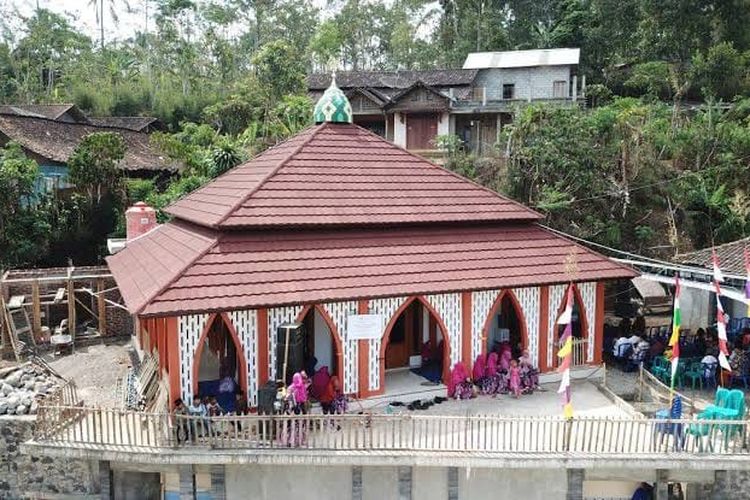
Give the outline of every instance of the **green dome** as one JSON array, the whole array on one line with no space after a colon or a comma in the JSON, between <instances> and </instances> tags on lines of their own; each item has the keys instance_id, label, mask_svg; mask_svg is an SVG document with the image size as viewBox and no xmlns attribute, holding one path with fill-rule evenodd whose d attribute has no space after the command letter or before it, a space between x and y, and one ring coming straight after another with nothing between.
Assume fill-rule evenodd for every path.
<instances>
[{"instance_id":1,"label":"green dome","mask_svg":"<svg viewBox=\"0 0 750 500\"><path fill-rule=\"evenodd\" d=\"M337 123L352 123L352 109L348 99L342 91L336 85L334 74L331 84L318 101L315 106L314 111L314 121L319 124L324 122Z\"/></svg>"}]
</instances>

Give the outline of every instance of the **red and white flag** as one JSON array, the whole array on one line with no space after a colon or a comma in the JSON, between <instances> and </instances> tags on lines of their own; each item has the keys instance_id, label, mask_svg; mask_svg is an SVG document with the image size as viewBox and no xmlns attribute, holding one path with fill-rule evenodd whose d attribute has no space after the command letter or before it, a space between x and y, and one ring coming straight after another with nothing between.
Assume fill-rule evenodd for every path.
<instances>
[{"instance_id":1,"label":"red and white flag","mask_svg":"<svg viewBox=\"0 0 750 500\"><path fill-rule=\"evenodd\" d=\"M726 329L727 319L721 301L721 291L720 284L724 279L719 264L718 257L712 248L713 272L714 284L716 297L717 315L716 319L718 336L719 350L719 363L722 368L731 372L731 368L728 359L728 350Z\"/></svg>"}]
</instances>

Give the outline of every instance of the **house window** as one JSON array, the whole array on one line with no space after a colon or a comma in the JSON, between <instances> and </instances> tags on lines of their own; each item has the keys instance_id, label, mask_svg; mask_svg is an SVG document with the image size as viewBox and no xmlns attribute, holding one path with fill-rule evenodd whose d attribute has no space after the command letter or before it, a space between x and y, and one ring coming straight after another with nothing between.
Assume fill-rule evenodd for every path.
<instances>
[{"instance_id":1,"label":"house window","mask_svg":"<svg viewBox=\"0 0 750 500\"><path fill-rule=\"evenodd\" d=\"M553 98L566 98L566 81L562 80L558 81L553 81Z\"/></svg>"},{"instance_id":2,"label":"house window","mask_svg":"<svg viewBox=\"0 0 750 500\"><path fill-rule=\"evenodd\" d=\"M425 95L427 100L429 101L434 99L434 94L431 92L427 92Z\"/></svg>"},{"instance_id":3,"label":"house window","mask_svg":"<svg viewBox=\"0 0 750 500\"><path fill-rule=\"evenodd\" d=\"M411 101L419 101L420 99L420 93L418 92L413 92L411 96Z\"/></svg>"},{"instance_id":4,"label":"house window","mask_svg":"<svg viewBox=\"0 0 750 500\"><path fill-rule=\"evenodd\" d=\"M503 84L503 99L506 100L514 99L515 95L515 84Z\"/></svg>"}]
</instances>

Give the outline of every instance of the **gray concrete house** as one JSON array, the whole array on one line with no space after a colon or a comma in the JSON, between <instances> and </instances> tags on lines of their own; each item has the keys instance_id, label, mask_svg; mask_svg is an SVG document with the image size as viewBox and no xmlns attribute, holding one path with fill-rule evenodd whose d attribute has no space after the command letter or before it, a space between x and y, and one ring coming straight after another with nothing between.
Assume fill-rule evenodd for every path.
<instances>
[{"instance_id":1,"label":"gray concrete house","mask_svg":"<svg viewBox=\"0 0 750 500\"><path fill-rule=\"evenodd\" d=\"M438 135L457 134L469 151L482 155L490 154L497 141L498 134L504 125L510 123L518 107L535 102L546 102L567 105L576 103L584 97L585 77L578 77L579 48L560 48L554 49L470 53L461 69L447 69L419 71L364 71L342 72L336 74L337 85L345 92L351 103L356 123L373 131L402 147L430 156L437 148L435 140ZM331 83L331 75L313 74L308 77L308 90L313 99L317 99Z\"/></svg>"}]
</instances>

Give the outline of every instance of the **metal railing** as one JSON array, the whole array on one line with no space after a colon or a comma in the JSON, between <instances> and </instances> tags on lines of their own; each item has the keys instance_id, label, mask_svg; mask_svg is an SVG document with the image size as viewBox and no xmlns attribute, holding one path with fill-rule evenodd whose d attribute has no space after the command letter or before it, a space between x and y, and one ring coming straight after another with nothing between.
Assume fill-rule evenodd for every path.
<instances>
[{"instance_id":1,"label":"metal railing","mask_svg":"<svg viewBox=\"0 0 750 500\"><path fill-rule=\"evenodd\" d=\"M567 453L603 456L659 454L681 455L702 453L750 455L746 440L749 420L666 420L626 417L586 417L569 420L557 417L458 416L434 415L311 415L198 417L95 408L42 406L39 410L35 441L44 445L83 446L90 450L124 447L155 451L169 447L204 447L218 449L306 449L310 450L442 452L478 453L553 454Z\"/></svg>"}]
</instances>

